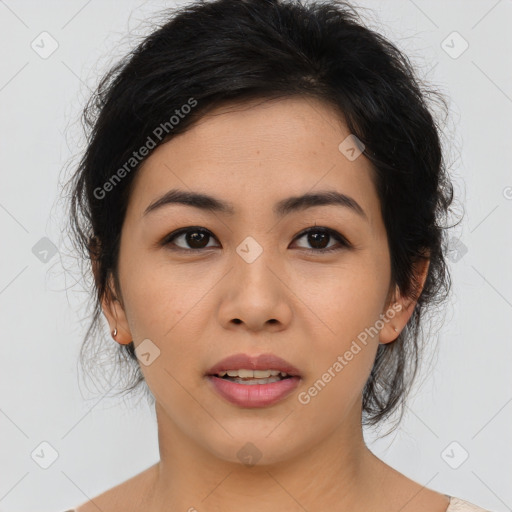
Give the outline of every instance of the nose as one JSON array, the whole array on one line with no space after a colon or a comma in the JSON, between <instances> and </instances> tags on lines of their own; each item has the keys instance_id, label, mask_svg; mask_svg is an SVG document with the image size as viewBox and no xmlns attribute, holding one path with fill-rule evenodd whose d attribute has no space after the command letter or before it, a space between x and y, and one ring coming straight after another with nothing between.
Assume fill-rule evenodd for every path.
<instances>
[{"instance_id":1,"label":"nose","mask_svg":"<svg viewBox=\"0 0 512 512\"><path fill-rule=\"evenodd\" d=\"M242 326L251 331L256 332L264 329L278 331L286 328L290 323L292 316L292 307L291 302L293 294L286 282L286 278L275 262L271 262L264 252L255 260L249 263L241 257L235 258L234 267L227 276L221 294L221 304L219 310L220 321L226 329L236 326Z\"/></svg>"}]
</instances>

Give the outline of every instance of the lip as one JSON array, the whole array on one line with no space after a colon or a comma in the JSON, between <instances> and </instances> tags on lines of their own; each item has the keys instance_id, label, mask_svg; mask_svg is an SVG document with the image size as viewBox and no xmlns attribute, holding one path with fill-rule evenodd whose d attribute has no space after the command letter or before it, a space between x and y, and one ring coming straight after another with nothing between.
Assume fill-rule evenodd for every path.
<instances>
[{"instance_id":1,"label":"lip","mask_svg":"<svg viewBox=\"0 0 512 512\"><path fill-rule=\"evenodd\" d=\"M265 384L256 384L252 385L236 383L213 375L206 376L214 391L230 403L240 407L251 408L258 408L267 407L283 400L288 396L296 389L302 379L297 376L286 378L276 382Z\"/></svg>"},{"instance_id":2,"label":"lip","mask_svg":"<svg viewBox=\"0 0 512 512\"><path fill-rule=\"evenodd\" d=\"M295 377L301 377L300 371L290 363L279 357L273 354L267 353L256 356L251 356L247 354L239 353L230 356L220 361L212 367L206 373L207 376L213 376L222 371L243 369L262 370L268 369L281 371Z\"/></svg>"}]
</instances>

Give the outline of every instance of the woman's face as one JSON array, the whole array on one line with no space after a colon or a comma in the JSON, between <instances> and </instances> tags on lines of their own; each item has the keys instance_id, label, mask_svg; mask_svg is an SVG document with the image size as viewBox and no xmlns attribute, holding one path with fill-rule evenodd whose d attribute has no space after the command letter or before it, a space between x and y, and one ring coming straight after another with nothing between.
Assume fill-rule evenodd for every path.
<instances>
[{"instance_id":1,"label":"woman's face","mask_svg":"<svg viewBox=\"0 0 512 512\"><path fill-rule=\"evenodd\" d=\"M158 147L146 160L134 182L121 237L119 272L123 308L117 302L104 309L112 328L118 327L118 341L133 341L143 355L141 369L156 401L161 436L176 437L200 449L202 453L237 463L252 450L262 464L286 460L336 435L350 436L360 430L361 394L371 369L379 342L388 343L397 337L392 327L406 324L400 314L385 308L390 286L390 261L385 230L369 162L347 138L348 133L332 108L311 99L291 98L266 102L254 102L214 111L185 133ZM250 356L273 353L298 369L300 374L285 396L266 405L254 398L259 385L235 384L237 391L251 401L235 404L217 391L207 370L228 356L241 353ZM230 206L231 212L170 202L145 212L149 206L171 190L192 194L204 194ZM360 208L335 203L276 210L276 206L293 197L328 192L346 195ZM168 235L184 228L191 230L169 239ZM336 239L336 232L347 240L348 246ZM235 388L223 378L224 387Z\"/></svg>"}]
</instances>

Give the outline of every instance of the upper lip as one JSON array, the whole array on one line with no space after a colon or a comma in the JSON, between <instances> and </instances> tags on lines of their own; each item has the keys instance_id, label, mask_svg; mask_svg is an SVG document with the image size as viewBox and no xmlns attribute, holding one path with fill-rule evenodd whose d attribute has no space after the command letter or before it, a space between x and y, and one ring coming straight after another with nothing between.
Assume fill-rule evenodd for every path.
<instances>
[{"instance_id":1,"label":"upper lip","mask_svg":"<svg viewBox=\"0 0 512 512\"><path fill-rule=\"evenodd\" d=\"M206 372L207 375L215 375L223 371L244 369L261 370L278 370L292 376L300 376L300 371L287 361L273 354L268 353L255 356L251 356L247 354L239 353L227 357L217 363Z\"/></svg>"}]
</instances>

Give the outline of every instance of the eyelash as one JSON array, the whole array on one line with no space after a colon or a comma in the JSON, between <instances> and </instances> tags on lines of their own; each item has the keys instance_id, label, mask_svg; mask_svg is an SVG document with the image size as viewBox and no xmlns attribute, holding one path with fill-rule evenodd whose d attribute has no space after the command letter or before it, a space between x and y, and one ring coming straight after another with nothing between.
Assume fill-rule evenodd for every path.
<instances>
[{"instance_id":1,"label":"eyelash","mask_svg":"<svg viewBox=\"0 0 512 512\"><path fill-rule=\"evenodd\" d=\"M299 239L309 234L318 232L330 236L340 243L342 247L336 247L336 246L326 249L301 249L311 254L324 254L342 250L351 247L351 245L346 238L336 231L329 228L316 226L306 229L297 235L294 240ZM198 232L207 234L215 238L213 234L208 229L197 227L186 227L178 230L168 235L163 240L161 245L166 246L171 245L173 240L182 235L191 232ZM186 249L179 247L170 249L184 253L196 253L212 248L194 249Z\"/></svg>"}]
</instances>

